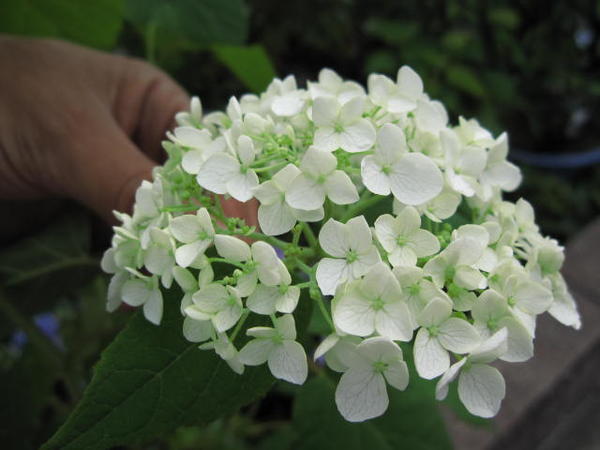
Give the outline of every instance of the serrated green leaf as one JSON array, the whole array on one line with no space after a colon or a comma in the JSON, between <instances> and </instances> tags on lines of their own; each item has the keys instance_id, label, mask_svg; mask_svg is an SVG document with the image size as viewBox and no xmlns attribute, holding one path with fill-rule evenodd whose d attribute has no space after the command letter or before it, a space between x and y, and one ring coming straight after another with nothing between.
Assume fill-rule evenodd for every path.
<instances>
[{"instance_id":1,"label":"serrated green leaf","mask_svg":"<svg viewBox=\"0 0 600 450\"><path fill-rule=\"evenodd\" d=\"M213 51L219 60L225 64L250 90L256 93L262 92L276 75L275 70L266 52L263 47L259 45L243 46L231 46L222 45L213 47Z\"/></svg>"},{"instance_id":2,"label":"serrated green leaf","mask_svg":"<svg viewBox=\"0 0 600 450\"><path fill-rule=\"evenodd\" d=\"M67 421L42 448L49 449L101 449L113 446L143 442L170 432L181 425L206 424L260 397L272 386L273 380L266 367L248 368L242 376L235 373L213 352L199 350L196 345L187 341L182 336L182 319L178 305L181 295L175 289L165 294L165 314L161 326L155 326L146 321L141 313L137 313L125 328L105 351L96 367L93 378L80 403Z\"/></svg>"},{"instance_id":3,"label":"serrated green leaf","mask_svg":"<svg viewBox=\"0 0 600 450\"><path fill-rule=\"evenodd\" d=\"M160 0L127 0L125 6L125 14L128 20L144 30L150 27L154 27L157 41L164 37L170 40L183 39L198 47L216 44L240 44L245 41L248 27L248 12L243 0L172 0L168 2Z\"/></svg>"},{"instance_id":4,"label":"serrated green leaf","mask_svg":"<svg viewBox=\"0 0 600 450\"><path fill-rule=\"evenodd\" d=\"M390 404L386 413L379 418L361 423L346 422L337 411L334 398L335 386L333 381L323 376L319 376L312 379L302 387L297 397L294 409L294 428L300 438L293 448L297 450L324 450L332 448L343 448L347 450L361 450L367 448L374 450L408 449L415 450L437 450L452 449L451 444L435 402L430 384L414 378L406 391L400 392L388 387Z\"/></svg>"},{"instance_id":5,"label":"serrated green leaf","mask_svg":"<svg viewBox=\"0 0 600 450\"><path fill-rule=\"evenodd\" d=\"M114 46L123 22L123 7L122 0L97 0L84 2L77 0L12 0L4 2L0 5L0 32L38 37L50 37L64 39L96 48L108 49Z\"/></svg>"}]
</instances>

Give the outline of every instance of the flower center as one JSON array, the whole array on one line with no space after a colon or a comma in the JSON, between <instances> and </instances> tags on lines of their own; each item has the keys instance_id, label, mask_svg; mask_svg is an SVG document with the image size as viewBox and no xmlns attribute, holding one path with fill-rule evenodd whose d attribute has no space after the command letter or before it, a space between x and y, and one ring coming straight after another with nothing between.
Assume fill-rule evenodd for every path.
<instances>
[{"instance_id":1,"label":"flower center","mask_svg":"<svg viewBox=\"0 0 600 450\"><path fill-rule=\"evenodd\" d=\"M289 286L284 284L281 284L278 289L280 294L283 295L285 295L287 293Z\"/></svg>"},{"instance_id":2,"label":"flower center","mask_svg":"<svg viewBox=\"0 0 600 450\"><path fill-rule=\"evenodd\" d=\"M434 326L429 327L428 330L429 334L433 337L436 337L439 333L439 327L434 325Z\"/></svg>"},{"instance_id":3,"label":"flower center","mask_svg":"<svg viewBox=\"0 0 600 450\"><path fill-rule=\"evenodd\" d=\"M235 296L231 295L227 298L227 304L230 306L235 306L237 304L237 300Z\"/></svg>"},{"instance_id":4,"label":"flower center","mask_svg":"<svg viewBox=\"0 0 600 450\"><path fill-rule=\"evenodd\" d=\"M486 324L489 330L494 331L497 329L498 325L497 320L493 318L490 318L487 322L487 324Z\"/></svg>"},{"instance_id":5,"label":"flower center","mask_svg":"<svg viewBox=\"0 0 600 450\"><path fill-rule=\"evenodd\" d=\"M201 240L205 240L209 238L209 237L208 233L204 230L201 230L198 234L198 239Z\"/></svg>"},{"instance_id":6,"label":"flower center","mask_svg":"<svg viewBox=\"0 0 600 450\"><path fill-rule=\"evenodd\" d=\"M385 175L389 175L391 172L391 167L389 165L385 165L381 167L381 172L385 174Z\"/></svg>"},{"instance_id":7,"label":"flower center","mask_svg":"<svg viewBox=\"0 0 600 450\"><path fill-rule=\"evenodd\" d=\"M344 128L342 124L338 122L339 123L335 123L333 128L334 128L335 133L342 133L344 130Z\"/></svg>"},{"instance_id":8,"label":"flower center","mask_svg":"<svg viewBox=\"0 0 600 450\"><path fill-rule=\"evenodd\" d=\"M396 242L399 247L401 247L405 246L408 242L408 238L405 236L404 236L401 235L396 238Z\"/></svg>"},{"instance_id":9,"label":"flower center","mask_svg":"<svg viewBox=\"0 0 600 450\"><path fill-rule=\"evenodd\" d=\"M377 361L373 363L373 370L378 373L382 373L386 371L388 368L389 366L390 365L382 361Z\"/></svg>"},{"instance_id":10,"label":"flower center","mask_svg":"<svg viewBox=\"0 0 600 450\"><path fill-rule=\"evenodd\" d=\"M377 297L377 298L371 300L371 306L373 310L378 311L382 309L383 309L385 303L381 298Z\"/></svg>"},{"instance_id":11,"label":"flower center","mask_svg":"<svg viewBox=\"0 0 600 450\"><path fill-rule=\"evenodd\" d=\"M415 284L412 285L408 287L408 291L411 296L416 296L420 294L421 289L420 285L415 283Z\"/></svg>"},{"instance_id":12,"label":"flower center","mask_svg":"<svg viewBox=\"0 0 600 450\"><path fill-rule=\"evenodd\" d=\"M324 184L326 180L327 177L323 174L321 174L316 178L316 182L319 184Z\"/></svg>"},{"instance_id":13,"label":"flower center","mask_svg":"<svg viewBox=\"0 0 600 450\"><path fill-rule=\"evenodd\" d=\"M444 273L446 281L452 281L454 278L456 271L455 267L451 266L447 266L445 270L445 273Z\"/></svg>"},{"instance_id":14,"label":"flower center","mask_svg":"<svg viewBox=\"0 0 600 450\"><path fill-rule=\"evenodd\" d=\"M346 255L346 262L350 264L354 262L358 259L358 255L356 251L354 250L349 250Z\"/></svg>"},{"instance_id":15,"label":"flower center","mask_svg":"<svg viewBox=\"0 0 600 450\"><path fill-rule=\"evenodd\" d=\"M513 296L509 296L507 299L507 301L508 305L512 307L516 305L516 300Z\"/></svg>"}]
</instances>

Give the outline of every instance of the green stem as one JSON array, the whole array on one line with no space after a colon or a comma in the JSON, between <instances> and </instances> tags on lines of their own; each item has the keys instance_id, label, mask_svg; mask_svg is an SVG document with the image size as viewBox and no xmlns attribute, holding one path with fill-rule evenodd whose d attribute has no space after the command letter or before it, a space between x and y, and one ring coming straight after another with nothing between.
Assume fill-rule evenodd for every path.
<instances>
[{"instance_id":1,"label":"green stem","mask_svg":"<svg viewBox=\"0 0 600 450\"><path fill-rule=\"evenodd\" d=\"M249 309L245 309L230 337L230 341L233 342L236 338L240 331L250 312L250 310Z\"/></svg>"},{"instance_id":2,"label":"green stem","mask_svg":"<svg viewBox=\"0 0 600 450\"><path fill-rule=\"evenodd\" d=\"M303 232L308 242L310 247L314 249L317 253L319 248L319 244L317 239L312 229L308 223L302 222L303 228Z\"/></svg>"},{"instance_id":3,"label":"green stem","mask_svg":"<svg viewBox=\"0 0 600 450\"><path fill-rule=\"evenodd\" d=\"M236 261L231 261L225 258L213 257L208 258L209 263L210 262L219 262L227 264L233 265L243 270L245 269L245 267L242 263L234 262Z\"/></svg>"},{"instance_id":4,"label":"green stem","mask_svg":"<svg viewBox=\"0 0 600 450\"><path fill-rule=\"evenodd\" d=\"M269 171L274 170L272 171L282 168L288 164L288 162L287 161L283 161L283 162L269 166L253 169L255 173L260 173Z\"/></svg>"},{"instance_id":5,"label":"green stem","mask_svg":"<svg viewBox=\"0 0 600 450\"><path fill-rule=\"evenodd\" d=\"M314 300L316 301L321 313L330 326L333 332L337 331L336 330L335 326L329 313L323 301L323 299L321 295L317 295L319 296L315 296Z\"/></svg>"},{"instance_id":6,"label":"green stem","mask_svg":"<svg viewBox=\"0 0 600 450\"><path fill-rule=\"evenodd\" d=\"M373 195L366 189L361 196L358 202L351 207L347 209L346 213L341 217L340 221L344 223L350 219L357 216L360 213L372 206L387 198L387 196Z\"/></svg>"}]
</instances>

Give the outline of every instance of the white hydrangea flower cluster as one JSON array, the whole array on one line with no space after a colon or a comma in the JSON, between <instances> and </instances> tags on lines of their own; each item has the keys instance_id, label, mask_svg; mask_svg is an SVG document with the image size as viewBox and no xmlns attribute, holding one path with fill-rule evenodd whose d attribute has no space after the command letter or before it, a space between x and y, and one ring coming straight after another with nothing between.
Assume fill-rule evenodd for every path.
<instances>
[{"instance_id":1,"label":"white hydrangea flower cluster","mask_svg":"<svg viewBox=\"0 0 600 450\"><path fill-rule=\"evenodd\" d=\"M336 393L337 408L348 421L363 421L383 414L388 405L387 386L404 391L410 380L400 343L411 343L416 372L424 379L438 378L437 399L445 398L449 383L458 377L458 394L469 412L482 417L494 417L506 392L503 377L491 364L497 359L517 363L532 358L536 317L547 311L564 325L580 328L579 313L559 271L564 259L563 248L539 232L531 205L524 200L513 203L501 199L503 191L513 191L522 180L519 169L506 160L508 145L506 133L495 138L475 120L460 119L458 125L450 125L443 104L426 96L420 77L406 65L399 70L396 81L375 73L368 78L368 90L326 68L304 89L298 88L294 76L274 80L263 94L231 98L225 111L204 115L199 99L192 99L190 111L177 114L178 125L165 144L169 160L154 172L154 182L144 182L138 190L132 215L116 213L122 224L115 228L114 239L103 260L103 269L114 275L109 287L108 310L115 310L121 302L142 307L146 319L159 325L163 309L162 288L180 286L184 338L214 351L237 372L266 362L274 377L301 385L308 376L307 355L297 338L294 314L299 301L314 301L332 333L321 341L313 356L342 374ZM225 217L219 195L241 201L258 200L259 231L237 218ZM265 318L272 326L251 327L244 331L251 339L240 349L234 343L250 313ZM388 210L370 223L365 216L379 201Z\"/></svg>"}]
</instances>

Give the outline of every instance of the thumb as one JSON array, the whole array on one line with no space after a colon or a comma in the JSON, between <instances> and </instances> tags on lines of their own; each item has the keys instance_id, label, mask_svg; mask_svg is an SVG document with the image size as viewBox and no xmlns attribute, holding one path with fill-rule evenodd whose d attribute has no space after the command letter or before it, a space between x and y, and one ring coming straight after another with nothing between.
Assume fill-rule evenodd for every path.
<instances>
[{"instance_id":1,"label":"thumb","mask_svg":"<svg viewBox=\"0 0 600 450\"><path fill-rule=\"evenodd\" d=\"M131 210L136 190L143 180L152 178L152 169L155 164L135 146L118 125L113 120L108 120L90 128L87 133L81 133L87 138L78 140L78 149L72 152L69 163L71 167L65 174L64 186L66 191L69 195L93 210L110 223L116 222L112 211L130 212Z\"/></svg>"}]
</instances>

